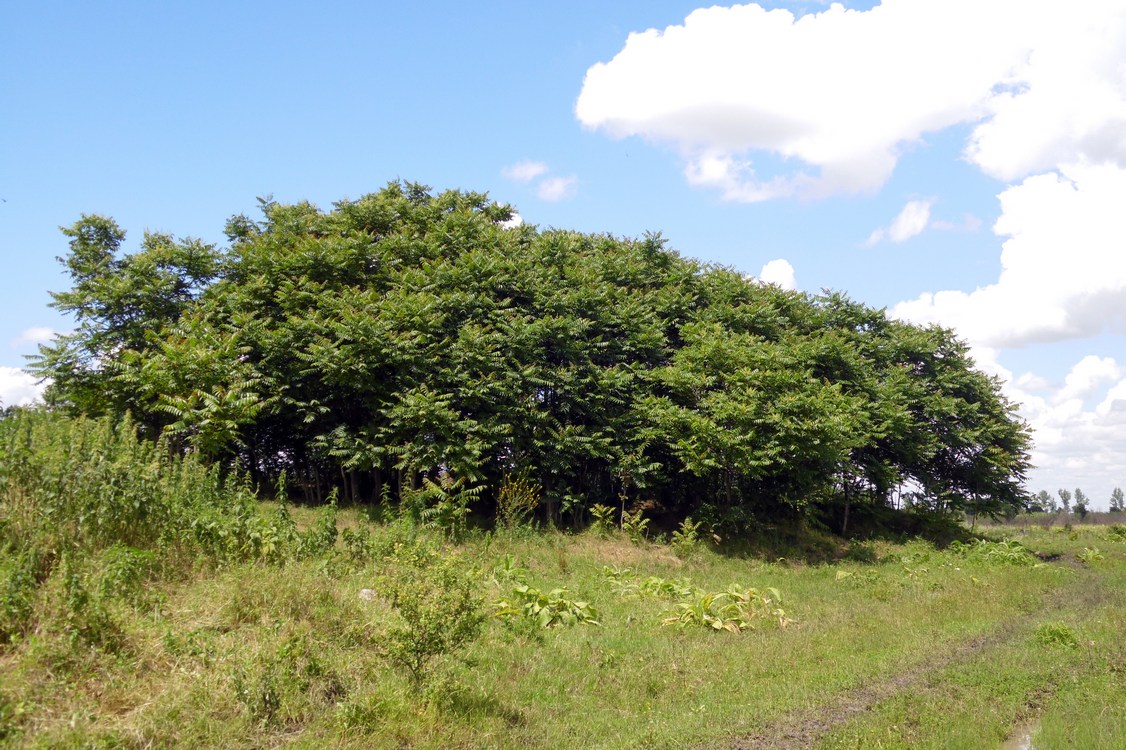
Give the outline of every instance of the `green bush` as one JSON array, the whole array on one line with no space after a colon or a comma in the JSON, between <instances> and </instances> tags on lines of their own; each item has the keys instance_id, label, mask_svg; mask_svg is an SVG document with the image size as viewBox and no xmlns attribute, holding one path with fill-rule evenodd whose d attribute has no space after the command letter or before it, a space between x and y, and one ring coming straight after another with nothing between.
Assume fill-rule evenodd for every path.
<instances>
[{"instance_id":1,"label":"green bush","mask_svg":"<svg viewBox=\"0 0 1126 750\"><path fill-rule=\"evenodd\" d=\"M681 522L680 527L672 532L671 545L675 553L680 557L687 559L697 552L700 546L699 530L703 522L693 522L692 518L688 517Z\"/></svg>"},{"instance_id":2,"label":"green bush","mask_svg":"<svg viewBox=\"0 0 1126 750\"><path fill-rule=\"evenodd\" d=\"M396 613L398 622L383 632L382 655L406 672L413 690L418 692L433 675L433 665L435 661L449 656L463 648L479 636L484 620L477 579L457 557L441 554L418 543L400 545L389 560L388 570L380 579L378 591Z\"/></svg>"},{"instance_id":3,"label":"green bush","mask_svg":"<svg viewBox=\"0 0 1126 750\"><path fill-rule=\"evenodd\" d=\"M20 410L0 421L0 542L18 550L37 548L50 558L56 551L77 547L94 551L118 545L139 550L180 548L221 560L278 559L284 556L293 535L282 519L263 518L254 493L244 478L234 474L223 476L218 466L206 466L193 454L182 456L172 453L166 445L142 439L131 420L72 418L41 410Z\"/></svg>"}]
</instances>

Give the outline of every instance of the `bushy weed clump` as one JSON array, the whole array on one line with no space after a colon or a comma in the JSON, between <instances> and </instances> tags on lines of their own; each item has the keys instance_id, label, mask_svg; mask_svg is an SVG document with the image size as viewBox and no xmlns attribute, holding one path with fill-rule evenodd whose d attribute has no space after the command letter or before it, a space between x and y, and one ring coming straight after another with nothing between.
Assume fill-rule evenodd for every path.
<instances>
[{"instance_id":1,"label":"bushy weed clump","mask_svg":"<svg viewBox=\"0 0 1126 750\"><path fill-rule=\"evenodd\" d=\"M1029 566L1036 565L1039 561L1029 550L1015 540L992 541L984 539L980 539L970 543L955 541L950 546L951 552L969 559L990 564L996 564L1022 566Z\"/></svg>"}]
</instances>

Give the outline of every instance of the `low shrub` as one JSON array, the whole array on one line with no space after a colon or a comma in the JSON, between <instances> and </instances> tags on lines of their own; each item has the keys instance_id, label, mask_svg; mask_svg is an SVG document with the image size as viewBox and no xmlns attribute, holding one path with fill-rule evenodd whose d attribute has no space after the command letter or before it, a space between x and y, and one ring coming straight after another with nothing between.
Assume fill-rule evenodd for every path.
<instances>
[{"instance_id":1,"label":"low shrub","mask_svg":"<svg viewBox=\"0 0 1126 750\"><path fill-rule=\"evenodd\" d=\"M406 673L414 691L418 692L433 675L434 662L458 652L480 635L484 619L477 577L457 557L442 554L421 544L408 544L397 547L376 590L396 614L398 622L385 629L382 635L381 654Z\"/></svg>"}]
</instances>

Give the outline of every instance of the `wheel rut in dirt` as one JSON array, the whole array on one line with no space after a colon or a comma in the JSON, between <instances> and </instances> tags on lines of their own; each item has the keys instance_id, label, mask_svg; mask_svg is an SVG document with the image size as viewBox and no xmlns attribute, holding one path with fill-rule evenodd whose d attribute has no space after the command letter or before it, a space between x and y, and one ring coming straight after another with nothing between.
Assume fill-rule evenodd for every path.
<instances>
[{"instance_id":1,"label":"wheel rut in dirt","mask_svg":"<svg viewBox=\"0 0 1126 750\"><path fill-rule=\"evenodd\" d=\"M996 631L975 637L958 645L954 650L877 683L861 687L833 697L823 705L793 712L764 728L760 733L739 738L724 746L734 750L798 750L810 747L829 733L863 714L879 703L915 685L922 683L928 676L948 667L968 660L984 651L1009 641L1029 627L1028 617L1006 622Z\"/></svg>"},{"instance_id":2,"label":"wheel rut in dirt","mask_svg":"<svg viewBox=\"0 0 1126 750\"><path fill-rule=\"evenodd\" d=\"M1082 591L1083 607L1092 608L1106 601L1110 595L1104 586L1086 585L1077 587L1060 588L1047 594L1043 603L1047 606L1003 622L996 630L975 637L956 646L953 650L879 682L864 686L830 698L821 706L792 712L762 729L759 733L738 738L719 746L735 750L803 750L814 745L828 734L867 712L881 702L925 681L927 677L949 667L965 662L984 652L1027 634L1046 613L1075 602L1074 590ZM1076 563L1065 559L1055 564L1076 570L1082 578L1086 572ZM1038 706L1032 705L1022 720L1038 713Z\"/></svg>"}]
</instances>

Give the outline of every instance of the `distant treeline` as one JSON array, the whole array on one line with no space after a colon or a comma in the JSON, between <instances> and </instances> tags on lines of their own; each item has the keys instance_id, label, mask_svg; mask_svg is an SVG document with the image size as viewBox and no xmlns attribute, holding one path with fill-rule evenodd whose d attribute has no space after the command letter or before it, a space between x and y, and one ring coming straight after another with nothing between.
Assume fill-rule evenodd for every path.
<instances>
[{"instance_id":1,"label":"distant treeline","mask_svg":"<svg viewBox=\"0 0 1126 750\"><path fill-rule=\"evenodd\" d=\"M965 346L948 330L902 323L835 292L812 296L761 284L732 270L680 257L657 235L633 239L512 225L513 210L479 194L394 182L375 194L337 203L331 211L261 200L262 219L236 216L227 223L228 248L147 232L137 252L122 253L124 234L111 218L86 215L68 229L71 290L53 294L56 308L75 317L76 330L41 348L32 369L50 381L48 407L89 416L130 414L143 432L177 452L191 452L247 473L257 486L272 486L284 471L290 488L316 502L334 490L347 501L397 500L401 489L442 477L482 488L473 508L488 516L506 482L531 482L542 499L539 518L578 523L593 503L645 504L652 514L739 522L783 516L817 518L842 526L851 507L886 505L893 493L909 491L913 507L1000 513L1024 507L1029 436L994 380L975 369Z\"/></svg>"}]
</instances>

